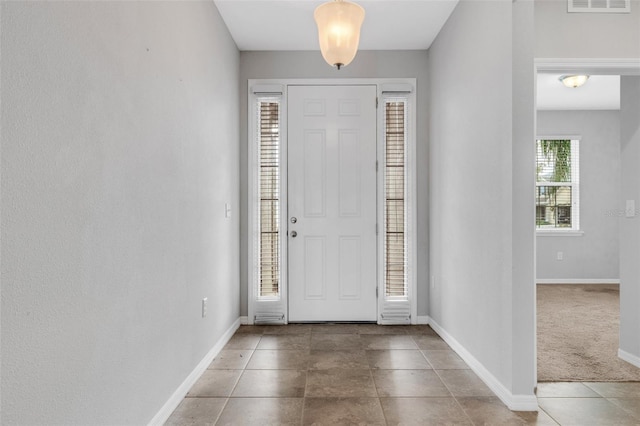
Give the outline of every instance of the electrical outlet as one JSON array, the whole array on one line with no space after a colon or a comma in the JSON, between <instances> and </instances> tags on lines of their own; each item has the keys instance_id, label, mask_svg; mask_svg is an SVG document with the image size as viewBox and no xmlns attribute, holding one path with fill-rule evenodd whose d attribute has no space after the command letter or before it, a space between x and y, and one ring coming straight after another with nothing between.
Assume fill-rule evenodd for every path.
<instances>
[{"instance_id":1,"label":"electrical outlet","mask_svg":"<svg viewBox=\"0 0 640 426\"><path fill-rule=\"evenodd\" d=\"M626 202L625 217L629 218L633 218L635 215L635 200L626 200Z\"/></svg>"},{"instance_id":2,"label":"electrical outlet","mask_svg":"<svg viewBox=\"0 0 640 426\"><path fill-rule=\"evenodd\" d=\"M557 254L557 259L558 261L562 261L563 259L563 253L562 251L558 251Z\"/></svg>"},{"instance_id":3,"label":"electrical outlet","mask_svg":"<svg viewBox=\"0 0 640 426\"><path fill-rule=\"evenodd\" d=\"M225 218L230 218L232 213L231 206L231 204L227 202L226 204L225 202Z\"/></svg>"},{"instance_id":4,"label":"electrical outlet","mask_svg":"<svg viewBox=\"0 0 640 426\"><path fill-rule=\"evenodd\" d=\"M207 307L208 297L207 299L206 297L202 299L202 318L205 318L207 315Z\"/></svg>"}]
</instances>

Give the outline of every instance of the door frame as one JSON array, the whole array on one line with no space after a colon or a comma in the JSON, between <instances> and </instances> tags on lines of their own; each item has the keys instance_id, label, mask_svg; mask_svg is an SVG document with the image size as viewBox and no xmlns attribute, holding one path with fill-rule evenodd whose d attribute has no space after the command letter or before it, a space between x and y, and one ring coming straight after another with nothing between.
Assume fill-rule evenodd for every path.
<instances>
[{"instance_id":1,"label":"door frame","mask_svg":"<svg viewBox=\"0 0 640 426\"><path fill-rule=\"evenodd\" d=\"M407 99L406 155L407 159L407 216L408 254L407 259L408 301L388 300L382 295L384 260L382 250L385 232L377 232L377 283L378 293L376 318L378 323L406 323L417 324L417 222L416 153L416 78L355 78L351 79L248 79L248 128L247 197L248 215L247 249L248 257L247 270L248 324L263 323L288 324L288 247L287 168L288 139L287 134L287 91L289 86L321 85L334 86L375 85L379 104L376 115L377 155L378 164L384 164L384 98L400 96ZM280 219L280 293L278 297L258 298L258 255L259 240L257 187L258 183L258 151L255 142L258 136L256 127L257 117L255 103L262 98L278 99L280 104L280 193L279 197ZM380 166L377 176L376 189L377 198L376 203L378 229L382 229L384 206L383 192L384 175ZM394 319L394 312L409 312L409 318L401 321ZM389 313L386 320L380 317L383 312Z\"/></svg>"},{"instance_id":2,"label":"door frame","mask_svg":"<svg viewBox=\"0 0 640 426\"><path fill-rule=\"evenodd\" d=\"M535 58L534 63L534 86L536 82L538 73L551 72L565 74L612 75L629 75L636 76L640 75L640 59L636 58ZM533 342L534 354L533 383L538 384L538 368L536 360L538 350L537 345L537 287L538 281L536 268L537 254L536 247L538 235L534 234L533 263L534 267L533 294L532 300L534 317L533 322L534 326L531 338ZM618 348L618 357L640 368L640 359ZM537 96L534 96L534 128L537 136ZM534 152L530 151L532 164L536 161ZM620 285L621 293L625 282L621 280ZM535 202L532 198L531 203L533 209L535 209ZM619 330L625 317L621 314L621 323Z\"/></svg>"}]
</instances>

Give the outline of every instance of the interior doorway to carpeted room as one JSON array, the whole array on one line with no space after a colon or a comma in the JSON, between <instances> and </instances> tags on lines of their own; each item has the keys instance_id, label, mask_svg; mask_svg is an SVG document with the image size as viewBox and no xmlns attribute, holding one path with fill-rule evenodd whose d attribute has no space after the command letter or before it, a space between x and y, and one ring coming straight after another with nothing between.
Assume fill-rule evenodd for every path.
<instances>
[{"instance_id":1,"label":"interior doorway to carpeted room","mask_svg":"<svg viewBox=\"0 0 640 426\"><path fill-rule=\"evenodd\" d=\"M640 381L640 369L618 358L620 314L619 303L620 299L619 284L537 284L537 294L538 382L563 382L572 381L597 382L620 381Z\"/></svg>"}]
</instances>

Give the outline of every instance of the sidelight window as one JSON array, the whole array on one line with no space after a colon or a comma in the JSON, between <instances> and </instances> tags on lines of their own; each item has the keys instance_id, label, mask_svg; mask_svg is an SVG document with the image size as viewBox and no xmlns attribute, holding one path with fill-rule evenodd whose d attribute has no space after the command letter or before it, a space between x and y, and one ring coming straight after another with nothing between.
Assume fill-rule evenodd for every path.
<instances>
[{"instance_id":1,"label":"sidelight window","mask_svg":"<svg viewBox=\"0 0 640 426\"><path fill-rule=\"evenodd\" d=\"M406 202L407 198L406 177L406 137L407 133L406 106L406 99L385 99L385 134L384 195L384 273L385 298L390 299L406 299L408 295L407 274L407 210Z\"/></svg>"},{"instance_id":2,"label":"sidelight window","mask_svg":"<svg viewBox=\"0 0 640 426\"><path fill-rule=\"evenodd\" d=\"M278 298L280 294L281 271L280 266L280 137L280 103L278 99L260 99L257 104L258 130L257 140L258 146L259 167L258 178L259 203L258 214L259 241L258 248L259 271L258 298Z\"/></svg>"}]
</instances>

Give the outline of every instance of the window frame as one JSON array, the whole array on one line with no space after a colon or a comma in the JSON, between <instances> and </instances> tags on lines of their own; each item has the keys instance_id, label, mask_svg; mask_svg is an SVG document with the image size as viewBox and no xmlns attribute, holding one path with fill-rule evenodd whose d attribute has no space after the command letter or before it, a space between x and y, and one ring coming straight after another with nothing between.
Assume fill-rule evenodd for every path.
<instances>
[{"instance_id":1,"label":"window frame","mask_svg":"<svg viewBox=\"0 0 640 426\"><path fill-rule=\"evenodd\" d=\"M409 296L407 269L407 257L408 253L407 240L408 220L407 203L408 199L407 188L407 139L407 118L408 102L406 97L396 97L388 96L383 99L382 105L384 120L383 122L385 143L384 146L384 152L382 152L383 164L379 169L379 172L383 173L383 178L384 184L382 189L384 206L383 219L381 228L385 238L383 239L382 249L384 253L385 259L383 263L384 269L384 274L382 282L382 294L386 300L399 301L408 300ZM388 136L387 107L390 103L404 104L403 109L403 127L402 132L403 144L402 187L403 197L402 201L403 215L402 222L403 254L405 264L403 268L404 291L404 295L390 295L388 286L389 276L389 231L387 228L389 221L389 216L388 205L389 199L387 190L390 167L399 167L397 166L390 166L387 160L388 146L387 140Z\"/></svg>"},{"instance_id":2,"label":"window frame","mask_svg":"<svg viewBox=\"0 0 640 426\"><path fill-rule=\"evenodd\" d=\"M261 176L262 172L261 155L261 133L260 135L262 117L261 114L261 103L276 103L278 106L278 116L277 120L278 130L278 156L281 152L282 140L281 134L282 130L281 125L282 115L281 111L282 107L282 102L279 96L272 96L264 95L262 96L257 96L254 105L257 109L256 113L258 132L254 141L258 146L256 147L258 158L256 159L259 172L256 173L257 183L256 188L258 205L256 219L256 232L260 241L263 235L262 206L263 201L261 189ZM274 295L261 295L262 286L260 282L256 287L254 296L260 301L276 301L282 299L282 280L283 272L281 269L281 257L283 242L281 237L282 233L282 229L279 222L278 225L278 238L276 242L277 246L278 276L277 293ZM278 180L277 206L278 222L282 218L281 198L281 193L280 188L282 183L279 177L282 168L280 159L278 158L277 170ZM263 246L262 241L256 247L256 254L258 273L258 279L262 279L263 274L261 270L262 255L261 250Z\"/></svg>"},{"instance_id":3,"label":"window frame","mask_svg":"<svg viewBox=\"0 0 640 426\"><path fill-rule=\"evenodd\" d=\"M248 214L247 279L248 283L247 294L248 313L247 324L264 323L287 323L287 306L288 294L287 271L288 266L287 239L287 173L286 155L287 151L287 122L286 85L276 84L261 84L249 79L248 86L248 102L247 106L248 130L248 160L247 164L248 180L247 196ZM279 170L280 179L279 196L279 241L280 269L279 293L276 297L260 296L260 227L259 171L260 163L258 112L260 101L279 101Z\"/></svg>"},{"instance_id":4,"label":"window frame","mask_svg":"<svg viewBox=\"0 0 640 426\"><path fill-rule=\"evenodd\" d=\"M399 84L383 84L379 86L378 101L378 197L379 201L378 212L378 221L379 225L378 240L379 253L378 266L379 311L378 316L380 324L417 324L417 213L416 166L416 100L415 85ZM405 102L405 151L404 155L405 193L405 256L407 264L405 271L406 286L407 296L387 296L385 282L386 263L385 254L385 199L386 139L386 102L401 101Z\"/></svg>"},{"instance_id":5,"label":"window frame","mask_svg":"<svg viewBox=\"0 0 640 426\"><path fill-rule=\"evenodd\" d=\"M571 182L550 182L538 181L537 176L535 181L536 189L535 213L534 217L536 221L535 226L537 236L555 236L559 235L566 236L581 236L583 233L580 226L580 143L581 137L578 135L543 135L537 137L535 141L536 153L536 168L537 170L538 146L539 141L544 140L571 140ZM537 216L538 204L537 200L538 188L542 186L556 186L571 187L571 227L539 227L537 223Z\"/></svg>"}]
</instances>

